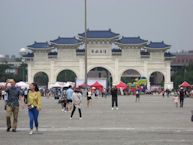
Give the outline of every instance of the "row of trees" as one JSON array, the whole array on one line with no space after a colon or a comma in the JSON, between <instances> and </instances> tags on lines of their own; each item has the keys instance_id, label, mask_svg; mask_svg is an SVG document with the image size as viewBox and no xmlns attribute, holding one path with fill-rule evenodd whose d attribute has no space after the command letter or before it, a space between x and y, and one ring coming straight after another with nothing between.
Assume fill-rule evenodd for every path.
<instances>
[{"instance_id":1,"label":"row of trees","mask_svg":"<svg viewBox=\"0 0 193 145\"><path fill-rule=\"evenodd\" d=\"M18 68L14 69L16 70L16 73L9 73L5 71L12 69L13 69L13 66L11 66L8 64L1 64L0 67L0 82L5 82L7 79L12 78L13 78L17 81L25 81L27 80L26 75L27 77L27 65L25 64L21 64Z\"/></svg>"},{"instance_id":2,"label":"row of trees","mask_svg":"<svg viewBox=\"0 0 193 145\"><path fill-rule=\"evenodd\" d=\"M180 84L184 81L186 81L193 85L193 63L191 64L190 64L187 66L185 66L177 68L176 69L172 75L172 80L174 83L174 87L177 88L178 88L179 84Z\"/></svg>"}]
</instances>

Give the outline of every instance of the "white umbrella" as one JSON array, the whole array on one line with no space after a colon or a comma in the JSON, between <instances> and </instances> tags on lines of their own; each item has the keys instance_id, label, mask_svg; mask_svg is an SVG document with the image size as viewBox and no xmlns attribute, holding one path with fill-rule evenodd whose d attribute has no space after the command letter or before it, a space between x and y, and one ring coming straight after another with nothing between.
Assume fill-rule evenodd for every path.
<instances>
[{"instance_id":1,"label":"white umbrella","mask_svg":"<svg viewBox=\"0 0 193 145\"><path fill-rule=\"evenodd\" d=\"M62 87L64 86L60 83L62 82L57 82L49 87L52 87L50 88L57 87Z\"/></svg>"},{"instance_id":2,"label":"white umbrella","mask_svg":"<svg viewBox=\"0 0 193 145\"><path fill-rule=\"evenodd\" d=\"M64 87L69 87L70 85L70 83L66 82L68 83L64 83Z\"/></svg>"},{"instance_id":3,"label":"white umbrella","mask_svg":"<svg viewBox=\"0 0 193 145\"><path fill-rule=\"evenodd\" d=\"M5 86L6 83L4 82L0 82L0 86Z\"/></svg>"},{"instance_id":4,"label":"white umbrella","mask_svg":"<svg viewBox=\"0 0 193 145\"><path fill-rule=\"evenodd\" d=\"M29 88L29 85L26 83L21 81L17 83L16 82L16 87L21 87L22 89L27 88Z\"/></svg>"}]
</instances>

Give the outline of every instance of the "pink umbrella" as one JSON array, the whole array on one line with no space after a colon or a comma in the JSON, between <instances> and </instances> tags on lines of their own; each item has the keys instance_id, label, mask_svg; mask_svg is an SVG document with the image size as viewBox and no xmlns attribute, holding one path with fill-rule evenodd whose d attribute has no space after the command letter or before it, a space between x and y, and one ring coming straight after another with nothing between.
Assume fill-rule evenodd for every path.
<instances>
[{"instance_id":1,"label":"pink umbrella","mask_svg":"<svg viewBox=\"0 0 193 145\"><path fill-rule=\"evenodd\" d=\"M179 86L182 87L191 87L191 85L187 82L186 81L184 82Z\"/></svg>"},{"instance_id":2,"label":"pink umbrella","mask_svg":"<svg viewBox=\"0 0 193 145\"><path fill-rule=\"evenodd\" d=\"M116 85L116 88L122 88L124 91L127 87L127 85L121 81L120 83Z\"/></svg>"}]
</instances>

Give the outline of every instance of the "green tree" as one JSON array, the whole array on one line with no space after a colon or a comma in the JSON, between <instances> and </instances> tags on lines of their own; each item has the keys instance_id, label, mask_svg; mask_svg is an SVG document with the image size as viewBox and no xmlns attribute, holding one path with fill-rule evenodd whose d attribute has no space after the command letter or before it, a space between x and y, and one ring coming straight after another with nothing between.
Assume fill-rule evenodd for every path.
<instances>
[{"instance_id":1,"label":"green tree","mask_svg":"<svg viewBox=\"0 0 193 145\"><path fill-rule=\"evenodd\" d=\"M3 82L4 82L8 79L13 78L17 81L26 81L27 71L27 64L23 64L17 68L17 70L16 74L12 73L7 73L6 71L7 69L11 69L12 67L11 65L7 64L1 64L0 67L0 81Z\"/></svg>"},{"instance_id":2,"label":"green tree","mask_svg":"<svg viewBox=\"0 0 193 145\"><path fill-rule=\"evenodd\" d=\"M190 82L188 83L193 84L193 64L190 64L190 65L182 67L177 69L176 71L172 76L172 80L174 83L174 87L177 88L178 88L181 83L185 81Z\"/></svg>"}]
</instances>

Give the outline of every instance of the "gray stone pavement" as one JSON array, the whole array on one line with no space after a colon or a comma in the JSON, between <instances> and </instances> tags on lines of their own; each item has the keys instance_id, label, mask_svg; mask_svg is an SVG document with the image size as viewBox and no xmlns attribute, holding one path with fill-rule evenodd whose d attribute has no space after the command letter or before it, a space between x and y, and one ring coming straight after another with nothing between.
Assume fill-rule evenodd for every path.
<instances>
[{"instance_id":1,"label":"gray stone pavement","mask_svg":"<svg viewBox=\"0 0 193 145\"><path fill-rule=\"evenodd\" d=\"M83 119L79 120L77 109L72 120L70 120L70 113L61 112L61 108L57 101L52 98L43 98L43 108L40 114L39 123L40 121L40 132L37 134L29 135L28 118L27 109L20 108L18 127L18 131L15 133L7 133L5 125L5 112L3 109L3 101L0 101L0 145L73 145L193 145L193 122L190 121L191 111L193 108L193 99L189 98L185 99L184 108L176 108L171 98L162 98L162 96L154 95L155 96L145 95L141 97L141 103L135 103L135 96L119 96L119 110L111 110L111 101L110 97L106 99L104 98L93 99L92 106L90 109L86 108L86 100L84 97L82 111Z\"/></svg>"}]
</instances>

